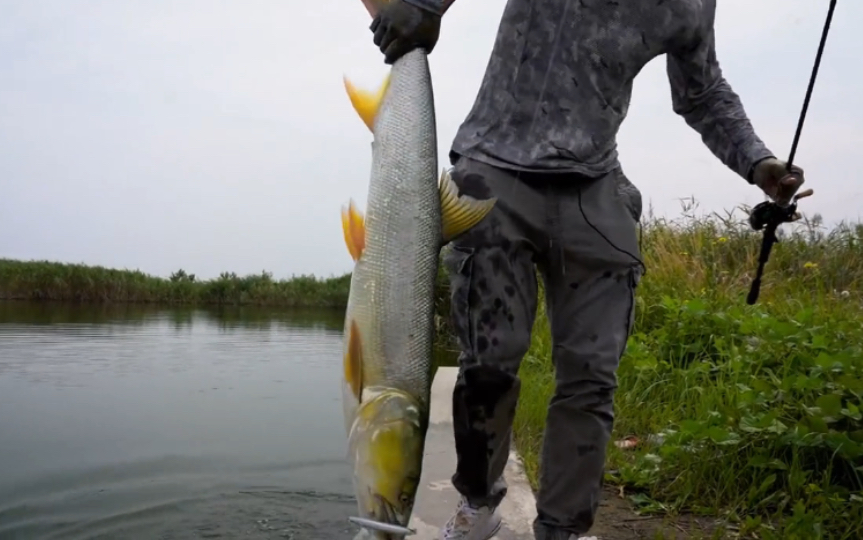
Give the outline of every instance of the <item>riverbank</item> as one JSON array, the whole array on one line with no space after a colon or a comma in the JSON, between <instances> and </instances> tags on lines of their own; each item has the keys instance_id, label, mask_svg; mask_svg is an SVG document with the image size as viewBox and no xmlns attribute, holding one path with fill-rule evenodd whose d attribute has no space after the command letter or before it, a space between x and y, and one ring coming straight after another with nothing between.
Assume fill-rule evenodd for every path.
<instances>
[{"instance_id":1,"label":"riverbank","mask_svg":"<svg viewBox=\"0 0 863 540\"><path fill-rule=\"evenodd\" d=\"M93 303L146 303L168 305L251 305L289 307L321 307L344 308L347 304L351 277L350 273L335 277L323 278L303 275L275 281L270 272L242 276L224 271L217 279L201 280L181 269L166 278L147 274L137 270L115 269L96 266L45 261L24 261L0 258L0 300L22 300ZM436 302L440 314L445 313L449 307L445 274L441 268Z\"/></svg>"},{"instance_id":2,"label":"riverbank","mask_svg":"<svg viewBox=\"0 0 863 540\"><path fill-rule=\"evenodd\" d=\"M342 308L346 305L350 283L350 274L331 278L316 278L312 276L298 276L283 280L274 280L270 273L241 276L226 272L211 280L201 280L181 269L167 278L154 276L135 270L112 269L103 267L42 261L21 261L0 259L0 299L33 300L97 303L150 303L170 305L250 305L300 307L325 307Z\"/></svg>"},{"instance_id":3,"label":"riverbank","mask_svg":"<svg viewBox=\"0 0 863 540\"><path fill-rule=\"evenodd\" d=\"M813 223L783 228L782 232L797 231L775 246L766 270L759 304L750 307L744 302L756 268L761 236L732 219L684 217L676 222L646 219L642 248L648 271L639 287L634 332L619 371L614 440L662 440L662 444L638 445L633 451L610 447L608 482L620 486L642 510L675 516L682 513L721 517L745 537L772 538L829 538L846 539L863 537L863 497L859 496L863 466L863 319L863 225L823 232ZM55 263L0 260L0 297L95 302L142 302L176 304L243 304L345 307L350 276L325 279L302 277L276 282L269 274L241 277L228 273L213 281L200 281L181 271L166 279L135 272ZM515 429L516 444L533 487L537 487L538 451L553 383L547 319L541 306L531 348L521 368L523 382ZM439 322L446 323L448 292L442 276L437 299ZM440 336L448 340L445 323Z\"/></svg>"},{"instance_id":4,"label":"riverbank","mask_svg":"<svg viewBox=\"0 0 863 540\"><path fill-rule=\"evenodd\" d=\"M759 304L749 307L745 301L756 266L761 237L728 220L699 220L689 217L674 223L653 220L644 230L644 254L648 270L638 292L635 328L619 372L614 440L641 443L633 451L610 446L608 483L620 485L638 507L648 512L717 516L748 538L863 538L863 498L859 497L863 467L863 363L863 306L860 286L863 282L863 225L821 233L812 224L797 227L796 233L775 246L765 272ZM523 383L515 430L516 443L534 487L547 405L553 390L548 322L541 307L531 349L521 368Z\"/></svg>"}]
</instances>

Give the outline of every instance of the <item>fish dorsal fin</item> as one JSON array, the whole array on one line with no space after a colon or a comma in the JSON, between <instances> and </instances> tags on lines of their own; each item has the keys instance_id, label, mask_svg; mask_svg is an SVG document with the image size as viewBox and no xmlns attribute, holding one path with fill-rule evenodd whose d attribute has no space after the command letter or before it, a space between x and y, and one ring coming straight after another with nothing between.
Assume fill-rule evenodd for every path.
<instances>
[{"instance_id":1,"label":"fish dorsal fin","mask_svg":"<svg viewBox=\"0 0 863 540\"><path fill-rule=\"evenodd\" d=\"M363 386L363 367L362 342L360 332L357 324L355 320L351 320L348 333L348 345L344 360L344 377L357 401L361 402Z\"/></svg>"},{"instance_id":2,"label":"fish dorsal fin","mask_svg":"<svg viewBox=\"0 0 863 540\"><path fill-rule=\"evenodd\" d=\"M445 168L442 172L439 185L442 222L442 243L447 243L476 225L490 212L496 202L496 198L478 200L466 195L458 196L458 188Z\"/></svg>"},{"instance_id":3,"label":"fish dorsal fin","mask_svg":"<svg viewBox=\"0 0 863 540\"><path fill-rule=\"evenodd\" d=\"M370 131L374 132L374 123L381 105L388 89L390 80L390 74L388 74L376 92L371 92L357 88L347 77L344 77L344 84L353 107Z\"/></svg>"},{"instance_id":4,"label":"fish dorsal fin","mask_svg":"<svg viewBox=\"0 0 863 540\"><path fill-rule=\"evenodd\" d=\"M361 257L365 247L365 227L364 216L355 206L352 199L347 206L342 208L342 224L345 242L349 252L355 262Z\"/></svg>"}]
</instances>

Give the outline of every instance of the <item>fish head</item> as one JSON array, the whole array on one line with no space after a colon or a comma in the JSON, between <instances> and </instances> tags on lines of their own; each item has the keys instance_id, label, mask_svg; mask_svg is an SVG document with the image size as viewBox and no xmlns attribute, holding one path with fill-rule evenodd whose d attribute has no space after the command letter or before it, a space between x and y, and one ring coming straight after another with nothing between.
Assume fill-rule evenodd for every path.
<instances>
[{"instance_id":1,"label":"fish head","mask_svg":"<svg viewBox=\"0 0 863 540\"><path fill-rule=\"evenodd\" d=\"M377 393L367 389L371 396L359 405L349 438L349 446L354 468L354 486L361 518L379 523L407 527L412 512L421 474L426 425L418 401L406 392L390 389ZM377 529L373 534L378 539L403 538Z\"/></svg>"}]
</instances>

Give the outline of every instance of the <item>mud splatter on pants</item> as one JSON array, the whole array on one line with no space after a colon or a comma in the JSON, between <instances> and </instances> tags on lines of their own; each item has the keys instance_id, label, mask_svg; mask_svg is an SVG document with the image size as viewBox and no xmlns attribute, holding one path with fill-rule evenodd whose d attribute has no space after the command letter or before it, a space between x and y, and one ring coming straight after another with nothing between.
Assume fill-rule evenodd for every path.
<instances>
[{"instance_id":1,"label":"mud splatter on pants","mask_svg":"<svg viewBox=\"0 0 863 540\"><path fill-rule=\"evenodd\" d=\"M459 375L453 395L453 416L458 464L452 482L472 503L497 505L507 492L503 474L510 448L511 430L520 384L517 374L522 358L529 349L537 305L537 268L545 284L547 308L553 342L552 360L556 371L556 387L549 406L541 456L540 488L537 499L538 516L534 526L537 540L564 538L585 533L591 528L600 499L606 452L612 429L616 370L628 338L634 312L634 291L641 274L637 227L641 211L640 194L619 169L597 180L570 174L519 175L461 157L451 173L461 192L477 198L498 197L496 207L481 223L448 245L444 261L450 276L452 292L452 321L461 350Z\"/></svg>"}]
</instances>

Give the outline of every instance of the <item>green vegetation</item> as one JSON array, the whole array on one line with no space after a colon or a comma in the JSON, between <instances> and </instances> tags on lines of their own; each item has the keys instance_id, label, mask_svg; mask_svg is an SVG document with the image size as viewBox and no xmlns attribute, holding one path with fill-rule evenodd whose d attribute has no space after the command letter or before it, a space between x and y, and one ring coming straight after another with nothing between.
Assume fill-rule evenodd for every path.
<instances>
[{"instance_id":1,"label":"green vegetation","mask_svg":"<svg viewBox=\"0 0 863 540\"><path fill-rule=\"evenodd\" d=\"M645 511L720 516L744 537L768 539L862 538L863 534L863 300L863 225L843 226L826 233L814 222L784 227L785 239L773 249L757 306L747 306L745 300L756 266L761 236L731 217L697 218L688 213L676 222L646 219L643 246L648 272L639 286L635 328L619 372L614 439L634 436L644 442L633 451L610 447L608 481L626 486L634 502ZM53 263L0 260L0 298L38 299L95 302L140 302L170 304L243 304L344 307L347 297L350 276L321 280L306 276L276 282L267 274L240 277L227 273L212 281L199 281L181 270L165 280L138 272ZM546 409L554 387L547 318L541 305L531 349L521 368L523 383L515 430L516 442L534 486ZM437 296L439 331L447 339L448 290L442 273Z\"/></svg>"},{"instance_id":2,"label":"green vegetation","mask_svg":"<svg viewBox=\"0 0 863 540\"><path fill-rule=\"evenodd\" d=\"M643 244L648 271L638 293L635 329L620 367L616 409L615 440L633 436L644 442L633 451L610 446L608 482L623 484L643 511L718 515L748 538L821 539L863 538L863 340L863 304L859 287L863 281L863 225L841 227L825 234L815 222L785 227L789 234L773 249L757 306L744 303L756 268L761 236L730 218L695 219L691 214L676 222L651 219L645 227ZM523 384L515 431L517 445L535 487L539 445L553 383L547 318L541 307L531 350L521 369Z\"/></svg>"},{"instance_id":3,"label":"green vegetation","mask_svg":"<svg viewBox=\"0 0 863 540\"><path fill-rule=\"evenodd\" d=\"M102 267L39 261L19 261L0 259L0 299L69 301L93 303L121 302L167 304L242 305L246 304L297 307L342 307L346 305L351 275L325 279L303 275L285 280L274 280L268 272L241 277L233 273L222 273L217 279L202 281L180 269L166 279L145 274L139 271L110 269Z\"/></svg>"}]
</instances>

